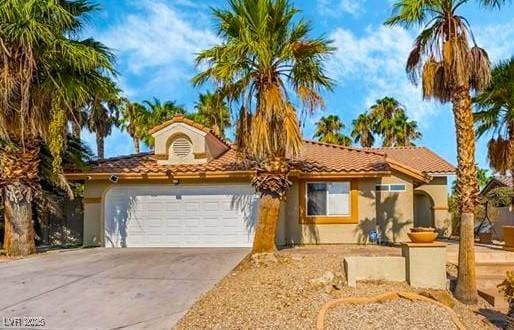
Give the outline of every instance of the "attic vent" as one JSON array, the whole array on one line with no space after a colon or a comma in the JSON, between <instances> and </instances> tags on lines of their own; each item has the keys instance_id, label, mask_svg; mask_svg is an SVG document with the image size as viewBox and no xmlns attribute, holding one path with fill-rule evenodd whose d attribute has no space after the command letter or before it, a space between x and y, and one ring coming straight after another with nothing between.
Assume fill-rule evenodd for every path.
<instances>
[{"instance_id":1,"label":"attic vent","mask_svg":"<svg viewBox=\"0 0 514 330\"><path fill-rule=\"evenodd\" d=\"M174 157L183 158L190 154L192 150L192 145L190 141L186 138L184 137L180 137L173 141L172 146L173 155Z\"/></svg>"}]
</instances>

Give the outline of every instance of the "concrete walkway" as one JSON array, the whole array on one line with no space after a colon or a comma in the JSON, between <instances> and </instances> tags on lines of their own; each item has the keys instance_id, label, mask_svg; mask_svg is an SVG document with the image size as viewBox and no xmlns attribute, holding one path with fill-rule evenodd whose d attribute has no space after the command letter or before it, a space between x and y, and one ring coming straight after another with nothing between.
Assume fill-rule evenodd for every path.
<instances>
[{"instance_id":1,"label":"concrete walkway","mask_svg":"<svg viewBox=\"0 0 514 330\"><path fill-rule=\"evenodd\" d=\"M45 329L170 329L185 313L201 294L209 290L242 260L249 250L237 248L181 249L110 249L97 248L47 254L15 261L0 263L0 328L4 328L4 318L23 317L43 317L46 324Z\"/></svg>"},{"instance_id":2,"label":"concrete walkway","mask_svg":"<svg viewBox=\"0 0 514 330\"><path fill-rule=\"evenodd\" d=\"M498 310L504 312L508 311L508 304L501 294L498 290L497 285L503 281L508 270L514 270L514 252L504 251L501 246L493 245L487 245L476 243L475 248L476 257L477 283L479 294L490 303ZM454 241L448 241L447 254L448 258L448 262L458 265L458 242Z\"/></svg>"}]
</instances>

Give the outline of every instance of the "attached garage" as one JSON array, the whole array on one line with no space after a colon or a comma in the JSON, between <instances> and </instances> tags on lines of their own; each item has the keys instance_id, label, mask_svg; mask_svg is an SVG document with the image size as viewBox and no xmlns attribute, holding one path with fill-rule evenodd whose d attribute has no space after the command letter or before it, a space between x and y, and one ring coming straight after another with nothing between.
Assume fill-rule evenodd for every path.
<instances>
[{"instance_id":1,"label":"attached garage","mask_svg":"<svg viewBox=\"0 0 514 330\"><path fill-rule=\"evenodd\" d=\"M106 247L248 247L252 245L257 209L257 200L253 188L249 185L244 184L232 185L195 185L190 186L167 184L141 184L139 185L114 185L106 192L104 200L104 243Z\"/></svg>"}]
</instances>

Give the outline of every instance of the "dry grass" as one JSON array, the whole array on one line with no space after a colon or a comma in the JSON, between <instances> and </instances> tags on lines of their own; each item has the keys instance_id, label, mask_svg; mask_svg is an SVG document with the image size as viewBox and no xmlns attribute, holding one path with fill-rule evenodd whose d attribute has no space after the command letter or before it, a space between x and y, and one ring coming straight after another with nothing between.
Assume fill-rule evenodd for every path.
<instances>
[{"instance_id":1,"label":"dry grass","mask_svg":"<svg viewBox=\"0 0 514 330\"><path fill-rule=\"evenodd\" d=\"M330 300L342 297L375 295L394 290L413 291L406 283L373 282L359 282L357 288L344 287L340 290L313 287L309 280L322 276L325 271L343 272L342 262L345 255L401 255L400 249L372 246L367 247L357 246L326 246L324 247L305 247L281 251L280 262L256 266L250 260L246 260L242 263L213 289L202 297L189 311L177 325L177 329L244 329L249 328L270 329L274 328L287 329L315 329L316 318L321 307ZM489 325L467 307L456 302L454 309L466 326L470 329L490 329ZM410 302L404 303L412 307L407 308L397 317L403 317L410 314L419 315L420 306ZM436 309L432 309L429 319L436 319L448 316ZM338 318L332 312L330 318ZM365 308L361 313L367 313Z\"/></svg>"}]
</instances>

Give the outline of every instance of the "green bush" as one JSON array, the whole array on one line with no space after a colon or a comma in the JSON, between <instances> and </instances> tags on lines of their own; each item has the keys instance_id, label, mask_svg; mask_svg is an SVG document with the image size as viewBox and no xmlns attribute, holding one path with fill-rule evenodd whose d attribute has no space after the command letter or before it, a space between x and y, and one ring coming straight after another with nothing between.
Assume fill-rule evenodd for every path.
<instances>
[{"instance_id":1,"label":"green bush","mask_svg":"<svg viewBox=\"0 0 514 330\"><path fill-rule=\"evenodd\" d=\"M498 287L502 293L503 293L505 298L509 304L509 314L510 316L514 316L514 271L508 271L506 275L506 277L502 283L498 285Z\"/></svg>"}]
</instances>

